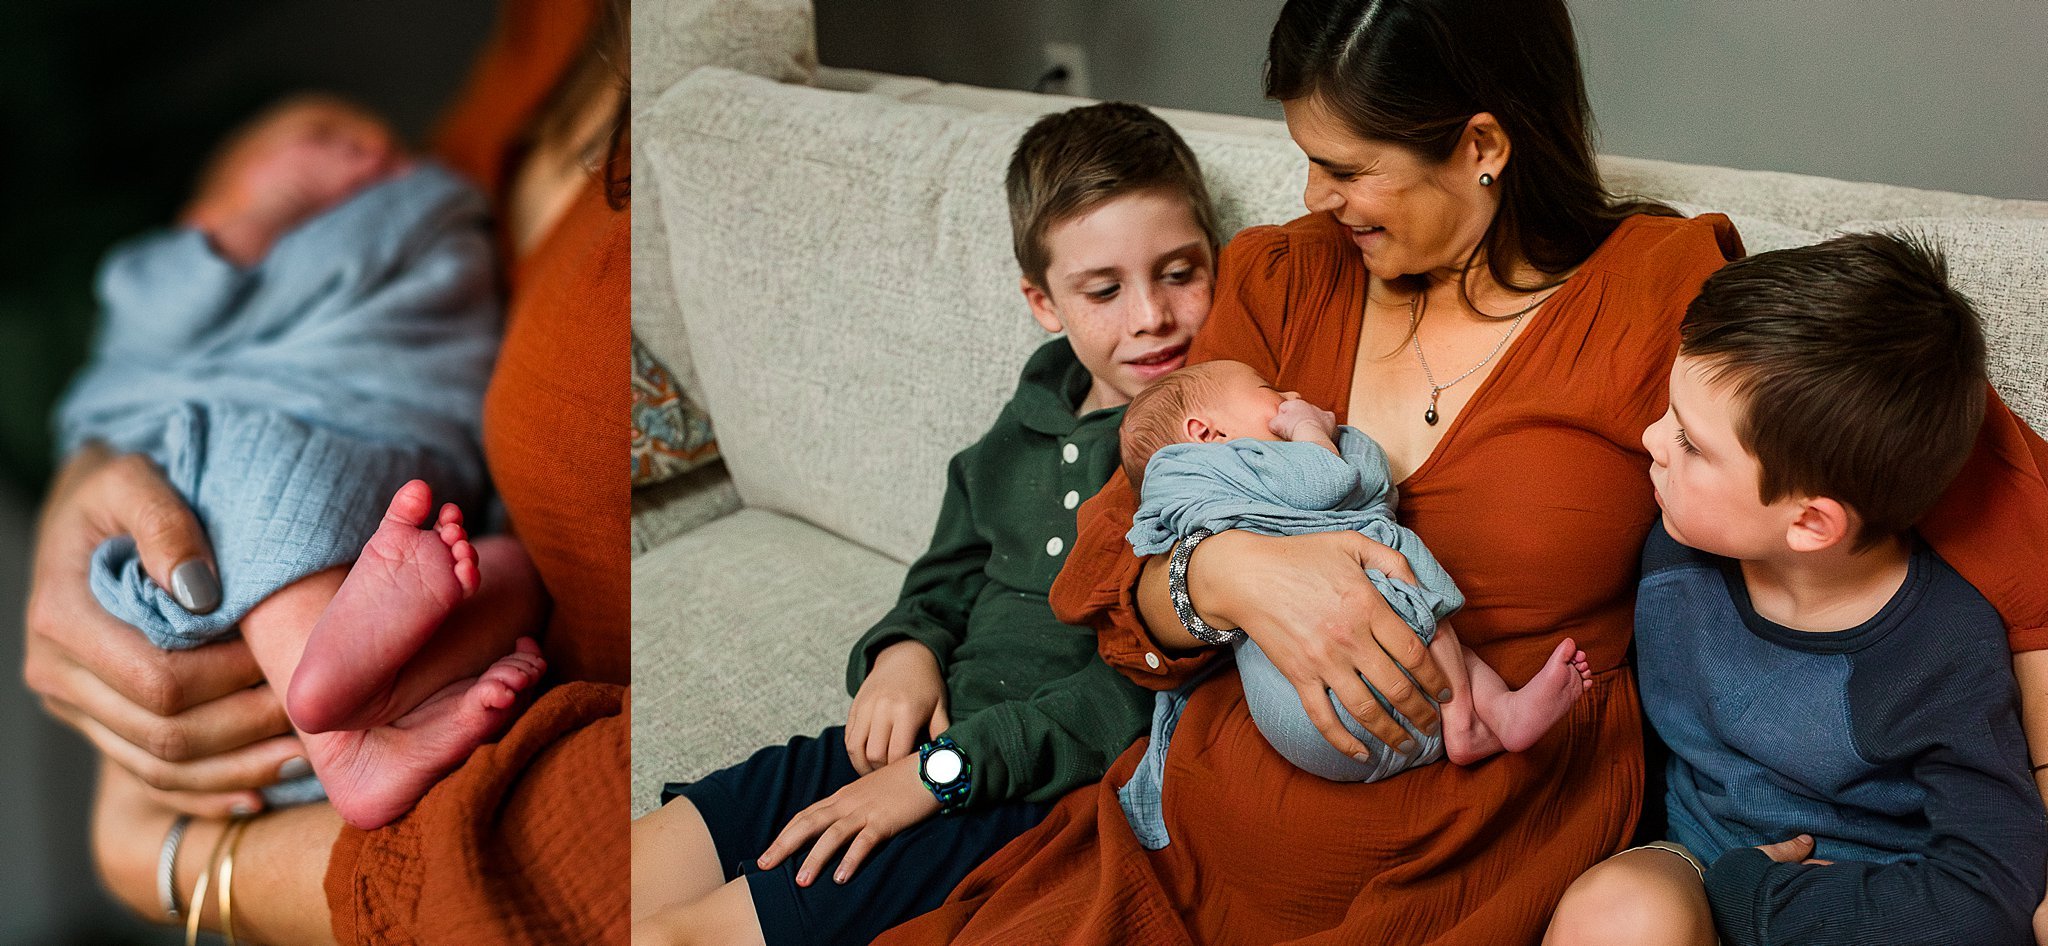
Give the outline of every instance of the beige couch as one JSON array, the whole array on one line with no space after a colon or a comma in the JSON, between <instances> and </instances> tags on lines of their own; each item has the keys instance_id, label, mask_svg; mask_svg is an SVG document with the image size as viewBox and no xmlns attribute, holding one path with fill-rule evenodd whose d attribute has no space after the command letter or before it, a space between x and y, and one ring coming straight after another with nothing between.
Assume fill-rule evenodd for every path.
<instances>
[{"instance_id":1,"label":"beige couch","mask_svg":"<svg viewBox=\"0 0 2048 946\"><path fill-rule=\"evenodd\" d=\"M1000 183L1012 143L1037 114L1079 101L827 69L809 87L711 68L691 73L637 109L636 331L656 354L689 374L717 426L726 469L640 506L634 574L634 811L651 808L661 781L699 776L764 746L844 720L843 668L849 644L892 603L906 564L923 548L939 505L946 459L992 422L1029 350L1043 340L1018 292ZM1732 215L1753 251L1815 241L1835 232L1904 225L1947 245L1955 279L1986 313L1998 388L2037 429L2048 429L2048 205L1805 177L1611 157L1602 164L1613 188ZM1276 121L1165 111L1199 153L1228 231L1299 216L1305 161Z\"/></svg>"}]
</instances>

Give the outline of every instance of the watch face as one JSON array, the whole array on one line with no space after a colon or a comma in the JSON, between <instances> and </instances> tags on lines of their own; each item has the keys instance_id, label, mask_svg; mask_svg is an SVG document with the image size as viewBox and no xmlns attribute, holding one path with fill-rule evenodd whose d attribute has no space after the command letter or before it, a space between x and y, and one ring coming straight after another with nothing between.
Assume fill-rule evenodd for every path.
<instances>
[{"instance_id":1,"label":"watch face","mask_svg":"<svg viewBox=\"0 0 2048 946\"><path fill-rule=\"evenodd\" d=\"M940 748L932 751L924 762L924 776L934 784L945 785L958 779L962 772L962 756L956 749Z\"/></svg>"}]
</instances>

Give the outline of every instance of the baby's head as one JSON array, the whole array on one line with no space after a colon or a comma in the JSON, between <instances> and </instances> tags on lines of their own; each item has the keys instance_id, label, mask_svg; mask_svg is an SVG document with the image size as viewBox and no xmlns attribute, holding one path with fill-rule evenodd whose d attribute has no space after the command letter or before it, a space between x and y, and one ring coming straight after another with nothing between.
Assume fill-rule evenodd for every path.
<instances>
[{"instance_id":1,"label":"baby's head","mask_svg":"<svg viewBox=\"0 0 2048 946\"><path fill-rule=\"evenodd\" d=\"M1157 451L1172 444L1220 442L1242 438L1275 441L1284 439L1271 428L1284 402L1299 399L1296 393L1279 391L1245 363L1219 359L1187 367L1163 377L1131 399L1120 429L1122 466L1134 489L1141 488L1144 468Z\"/></svg>"},{"instance_id":2,"label":"baby's head","mask_svg":"<svg viewBox=\"0 0 2048 946\"><path fill-rule=\"evenodd\" d=\"M1651 474L1668 532L1687 545L1730 558L1756 560L1825 549L1845 540L1854 552L1907 531L1932 506L1968 458L1982 421L1986 387L1985 344L1973 309L1948 283L1942 257L1914 239L1859 233L1810 246L1764 253L1731 263L1707 280L1682 322L1680 350L1670 378L1670 410L1643 434L1653 460Z\"/></svg>"},{"instance_id":3,"label":"baby's head","mask_svg":"<svg viewBox=\"0 0 2048 946\"><path fill-rule=\"evenodd\" d=\"M209 234L254 230L260 238L252 242L264 247L284 232L366 188L403 170L409 159L395 132L377 116L341 99L319 94L292 97L264 111L232 135L209 163L184 220Z\"/></svg>"}]
</instances>

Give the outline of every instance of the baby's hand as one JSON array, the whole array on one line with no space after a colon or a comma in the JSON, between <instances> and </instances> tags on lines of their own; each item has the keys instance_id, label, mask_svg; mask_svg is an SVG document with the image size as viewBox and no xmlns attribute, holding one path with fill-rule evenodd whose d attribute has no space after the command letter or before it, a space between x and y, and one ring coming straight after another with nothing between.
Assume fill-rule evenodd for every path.
<instances>
[{"instance_id":1,"label":"baby's hand","mask_svg":"<svg viewBox=\"0 0 2048 946\"><path fill-rule=\"evenodd\" d=\"M1297 397L1284 400L1268 426L1273 434L1290 441L1301 441L1305 439L1331 440L1334 436L1336 424L1334 414Z\"/></svg>"}]
</instances>

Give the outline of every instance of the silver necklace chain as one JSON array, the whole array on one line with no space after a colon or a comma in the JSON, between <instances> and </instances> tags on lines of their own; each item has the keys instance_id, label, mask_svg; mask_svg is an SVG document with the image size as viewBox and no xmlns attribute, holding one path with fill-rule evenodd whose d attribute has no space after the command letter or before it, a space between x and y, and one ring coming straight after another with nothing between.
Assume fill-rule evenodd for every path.
<instances>
[{"instance_id":1,"label":"silver necklace chain","mask_svg":"<svg viewBox=\"0 0 2048 946\"><path fill-rule=\"evenodd\" d=\"M1461 382L1488 364L1503 350L1523 319L1532 311L1546 301L1553 293L1547 294L1512 315L1514 321L1501 336L1494 349L1482 360L1445 384L1437 384L1421 347L1419 337L1419 317L1418 302L1422 295L1418 293L1410 299L1410 333L1414 351L1431 389L1430 401L1423 418L1426 424L1433 426L1437 424L1439 416L1436 408L1441 392Z\"/></svg>"}]
</instances>

